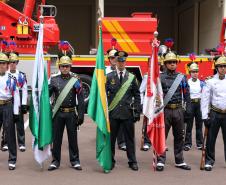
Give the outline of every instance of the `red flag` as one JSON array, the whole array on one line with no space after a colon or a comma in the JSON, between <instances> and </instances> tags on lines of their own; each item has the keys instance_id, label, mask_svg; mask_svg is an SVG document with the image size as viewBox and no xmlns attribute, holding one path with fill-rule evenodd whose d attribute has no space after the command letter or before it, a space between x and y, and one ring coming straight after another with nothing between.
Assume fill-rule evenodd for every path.
<instances>
[{"instance_id":1,"label":"red flag","mask_svg":"<svg viewBox=\"0 0 226 185\"><path fill-rule=\"evenodd\" d=\"M147 133L148 136L152 144L154 152L158 155L164 154L166 146L165 141L165 126L164 122L163 101L163 93L160 78L160 72L158 64L158 54L157 56L159 43L155 38L152 44L152 53L151 57L149 61L148 78L147 83L147 87L144 99L143 108L143 114L148 118Z\"/></svg>"}]
</instances>

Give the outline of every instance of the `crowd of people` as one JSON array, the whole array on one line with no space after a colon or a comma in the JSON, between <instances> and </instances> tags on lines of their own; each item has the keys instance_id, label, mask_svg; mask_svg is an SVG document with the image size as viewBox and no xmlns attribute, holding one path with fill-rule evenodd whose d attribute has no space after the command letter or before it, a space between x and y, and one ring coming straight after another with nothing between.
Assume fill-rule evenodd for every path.
<instances>
[{"instance_id":1,"label":"crowd of people","mask_svg":"<svg viewBox=\"0 0 226 185\"><path fill-rule=\"evenodd\" d=\"M214 58L214 65L217 73L203 81L199 79L199 65L193 61L189 63L188 68L190 74L188 80L186 75L177 72L177 67L178 59L176 53L169 50L161 56L162 64L160 77L164 98L167 97L166 104L164 108L165 130L165 135L167 139L171 126L174 139L174 145L175 167L185 170L191 170L191 167L184 160L183 151L189 151L192 147L192 131L194 122L196 127L196 147L199 151L206 147L205 164L205 171L211 171L213 167L215 159L215 145L217 136L220 128L222 129L224 143L225 161L226 159L226 91L226 58L224 55ZM146 88L147 75L144 76L140 86L136 77L126 69L127 52L118 50L114 48L107 51L107 54L110 64L106 69L107 76L106 89L109 107L109 113L111 133L112 169L114 168L116 163L115 156L115 144L117 139L119 149L126 151L129 168L135 171L139 170L135 149L135 122L140 121L140 115L142 111L143 98ZM80 163L77 136L77 126L83 125L85 109L82 82L77 74L71 73L72 56L67 53L58 55L59 73L53 75L49 81L49 90L53 106L58 107L53 118L53 128L52 161L48 169L50 171L56 170L60 167L61 157L61 147L65 125L68 133L68 144L71 167L77 170L83 170ZM24 114L28 112L27 99L27 85L26 74L16 69L19 59L19 54L15 52L5 53L0 51L0 122L3 127L1 147L2 151L8 151L9 155L8 166L10 171L16 169L17 152L16 133L20 152L25 152ZM163 171L165 166L166 156L166 150L162 155L158 156L156 170ZM141 150L148 151L151 147L151 143L147 135L146 126L144 128L144 142ZM208 131L207 142L203 143L203 122ZM58 101L59 97L63 101Z\"/></svg>"}]
</instances>

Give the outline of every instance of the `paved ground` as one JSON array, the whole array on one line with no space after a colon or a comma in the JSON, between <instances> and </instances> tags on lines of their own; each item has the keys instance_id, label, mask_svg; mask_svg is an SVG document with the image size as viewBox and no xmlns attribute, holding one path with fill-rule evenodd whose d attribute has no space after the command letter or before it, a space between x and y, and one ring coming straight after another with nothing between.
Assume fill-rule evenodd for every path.
<instances>
[{"instance_id":1,"label":"paved ground","mask_svg":"<svg viewBox=\"0 0 226 185\"><path fill-rule=\"evenodd\" d=\"M98 165L95 158L95 126L87 116L85 123L81 128L79 134L80 157L83 168L83 171L79 172L70 168L67 145L67 137L65 132L63 143L62 152L62 161L60 169L52 172L48 172L47 169L50 161L45 162L44 168L42 171L33 159L33 155L31 147L31 134L29 129L26 130L26 139L27 151L24 153L18 152L18 156L17 169L14 171L9 171L7 164L8 153L0 152L0 185L68 185L73 184L80 185L133 185L146 184L177 185L181 184L186 185L208 185L212 184L221 185L225 185L226 166L224 160L223 146L221 133L218 137L216 149L216 165L212 172L199 171L199 165L201 154L202 153L194 148L190 151L185 153L185 161L191 165L192 169L191 171L184 171L174 167L173 150L173 139L170 133L170 135L167 142L169 149L167 157L167 163L164 172L154 172L152 169L152 150L145 152L140 151L141 122L136 124L137 157L139 164L139 172L134 172L128 168L127 163L126 153L118 150L116 154L117 165L113 171L109 174L104 174Z\"/></svg>"}]
</instances>

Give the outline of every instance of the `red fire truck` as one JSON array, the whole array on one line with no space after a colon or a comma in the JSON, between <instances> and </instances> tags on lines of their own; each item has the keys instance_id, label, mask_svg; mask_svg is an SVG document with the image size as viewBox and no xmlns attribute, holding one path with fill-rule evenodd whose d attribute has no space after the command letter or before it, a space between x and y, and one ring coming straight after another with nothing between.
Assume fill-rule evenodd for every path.
<instances>
[{"instance_id":1,"label":"red fire truck","mask_svg":"<svg viewBox=\"0 0 226 185\"><path fill-rule=\"evenodd\" d=\"M45 5L45 0L41 0L41 4L38 12L42 12L37 14L36 21L32 19L32 15L34 8L35 0L25 0L24 8L23 12L19 12L5 3L4 1L0 1L0 39L9 41L13 39L16 43L18 52L21 53L20 65L23 69L22 70L28 74L28 82L31 81L32 67L37 40L38 27L40 14L44 15L44 49L46 53L45 59L48 63L49 74L56 70L55 63L57 55L48 55L48 49L58 44L60 40L59 35L60 31L55 21L56 7L52 5ZM105 53L111 46L111 39L113 38L117 39L117 49L127 51L129 55L127 62L127 68L136 75L139 80L141 80L143 75L147 69L147 63L151 54L151 42L154 37L154 32L157 31L158 25L157 18L153 17L151 13L133 13L131 17L106 17L102 18L103 38ZM91 81L95 65L96 57L95 55L73 55L72 71L79 74L84 84L83 85L86 95L85 95L88 101L88 98ZM200 75L204 78L207 76L212 75L213 71L212 64L212 56L197 56L195 61L200 64ZM191 61L188 56L179 56L178 70L184 74L186 70L186 64ZM225 19L222 28L221 41L224 41ZM109 65L107 58L105 58L106 66Z\"/></svg>"}]
</instances>

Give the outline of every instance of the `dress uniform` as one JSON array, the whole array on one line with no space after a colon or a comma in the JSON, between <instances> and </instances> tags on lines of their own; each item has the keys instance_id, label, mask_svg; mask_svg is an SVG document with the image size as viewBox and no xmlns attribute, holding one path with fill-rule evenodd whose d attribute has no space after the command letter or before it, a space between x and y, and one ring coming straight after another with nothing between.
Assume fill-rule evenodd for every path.
<instances>
[{"instance_id":1,"label":"dress uniform","mask_svg":"<svg viewBox=\"0 0 226 185\"><path fill-rule=\"evenodd\" d=\"M52 153L53 159L51 164L48 169L50 171L57 169L60 165L61 157L61 149L62 141L64 130L66 124L68 138L69 148L69 152L70 162L73 168L77 170L82 170L80 163L79 156L79 152L77 138L77 127L84 122L84 113L85 109L84 104L84 98L82 89L82 85L81 81L77 75L70 72L71 62L71 56L67 55L59 55L59 61L58 63L61 74L51 77L49 86L50 96L53 94L54 96L54 102L53 115L54 113L54 109L57 105L59 99L57 98L63 99L61 104L59 105L59 109L57 110L55 115L53 119L53 140ZM62 98L63 91L65 93L64 98ZM72 83L69 87L68 85L72 80Z\"/></svg>"},{"instance_id":2,"label":"dress uniform","mask_svg":"<svg viewBox=\"0 0 226 185\"><path fill-rule=\"evenodd\" d=\"M212 77L206 80L206 85L204 86L201 100L202 118L204 121L205 126L208 128L207 142L206 145L205 168L206 171L211 171L215 161L215 145L217 136L220 128L222 129L222 132L224 144L224 149L225 159L226 161L226 97L226 60L226 56L222 56L215 60L215 67L217 71L217 74L216 74Z\"/></svg>"},{"instance_id":3,"label":"dress uniform","mask_svg":"<svg viewBox=\"0 0 226 185\"><path fill-rule=\"evenodd\" d=\"M114 56L115 54L118 50L113 48L108 50L107 53L107 57L108 55L109 62L111 66L108 66L106 69L106 74L108 74L115 70L116 70L116 57ZM118 148L121 150L126 151L126 147L125 140L123 132L123 130L122 125L119 129L119 130L117 138Z\"/></svg>"},{"instance_id":4,"label":"dress uniform","mask_svg":"<svg viewBox=\"0 0 226 185\"><path fill-rule=\"evenodd\" d=\"M119 128L122 126L126 144L127 151L126 149L127 154L129 167L133 170L138 170L137 162L135 152L135 127L134 123L140 119L140 97L138 84L135 76L127 71L125 68L125 62L128 55L125 51L119 51L114 54L117 58L117 66L116 70L112 72L107 75L107 82L106 86L108 98L109 109L109 113L111 132L111 138L112 156L113 168L116 160L114 159L115 153L115 144L116 138L118 134ZM131 103L133 99L133 106Z\"/></svg>"},{"instance_id":5,"label":"dress uniform","mask_svg":"<svg viewBox=\"0 0 226 185\"><path fill-rule=\"evenodd\" d=\"M6 138L8 145L9 157L8 162L9 166L9 170L14 170L16 166L17 154L16 146L15 129L15 125L13 121L13 113L18 116L19 112L20 100L19 96L19 92L17 86L17 82L16 78L11 75L11 74L7 72L7 67L9 60L7 55L1 52L0 53L0 122L1 126L3 123L3 129L5 130Z\"/></svg>"},{"instance_id":6,"label":"dress uniform","mask_svg":"<svg viewBox=\"0 0 226 185\"><path fill-rule=\"evenodd\" d=\"M190 87L191 109L190 107L191 112L191 116L187 118L187 123L185 141L184 151L188 151L191 149L192 143L192 131L194 119L195 117L196 131L196 143L197 149L201 150L202 148L203 142L203 138L202 127L203 123L202 119L200 101L201 103L201 95L204 84L204 81L198 79L198 73L199 69L198 64L197 64L193 62L189 64L189 71L191 75L191 77L188 81L189 87Z\"/></svg>"},{"instance_id":7,"label":"dress uniform","mask_svg":"<svg viewBox=\"0 0 226 185\"><path fill-rule=\"evenodd\" d=\"M178 86L175 87L175 91L169 101L166 105L164 110L165 128L165 134L167 139L167 137L170 129L172 126L174 138L174 145L175 165L177 167L186 170L192 169L184 161L183 153L184 139L184 113L182 105L184 100L188 106L190 101L189 87L185 76L183 75L182 81L179 81ZM161 75L161 81L164 97L164 99L172 85L176 79L179 74L180 73L176 72L177 58L176 54L170 51L164 55L164 64L166 68L164 72ZM166 153L165 153L157 158L157 164L156 171L163 171L166 158ZM186 111L189 112L189 110Z\"/></svg>"},{"instance_id":8,"label":"dress uniform","mask_svg":"<svg viewBox=\"0 0 226 185\"><path fill-rule=\"evenodd\" d=\"M14 115L14 123L16 124L17 136L18 143L20 151L23 152L26 150L25 144L25 140L24 121L24 114L28 113L27 112L27 99L28 95L27 86L26 74L16 69L16 66L18 63L19 62L18 53L14 53L12 51L9 55L10 70L8 71L17 81L17 85L19 89L20 93L20 105L21 103L19 115L20 116ZM4 149L7 145L7 141L5 141L3 148Z\"/></svg>"}]
</instances>

